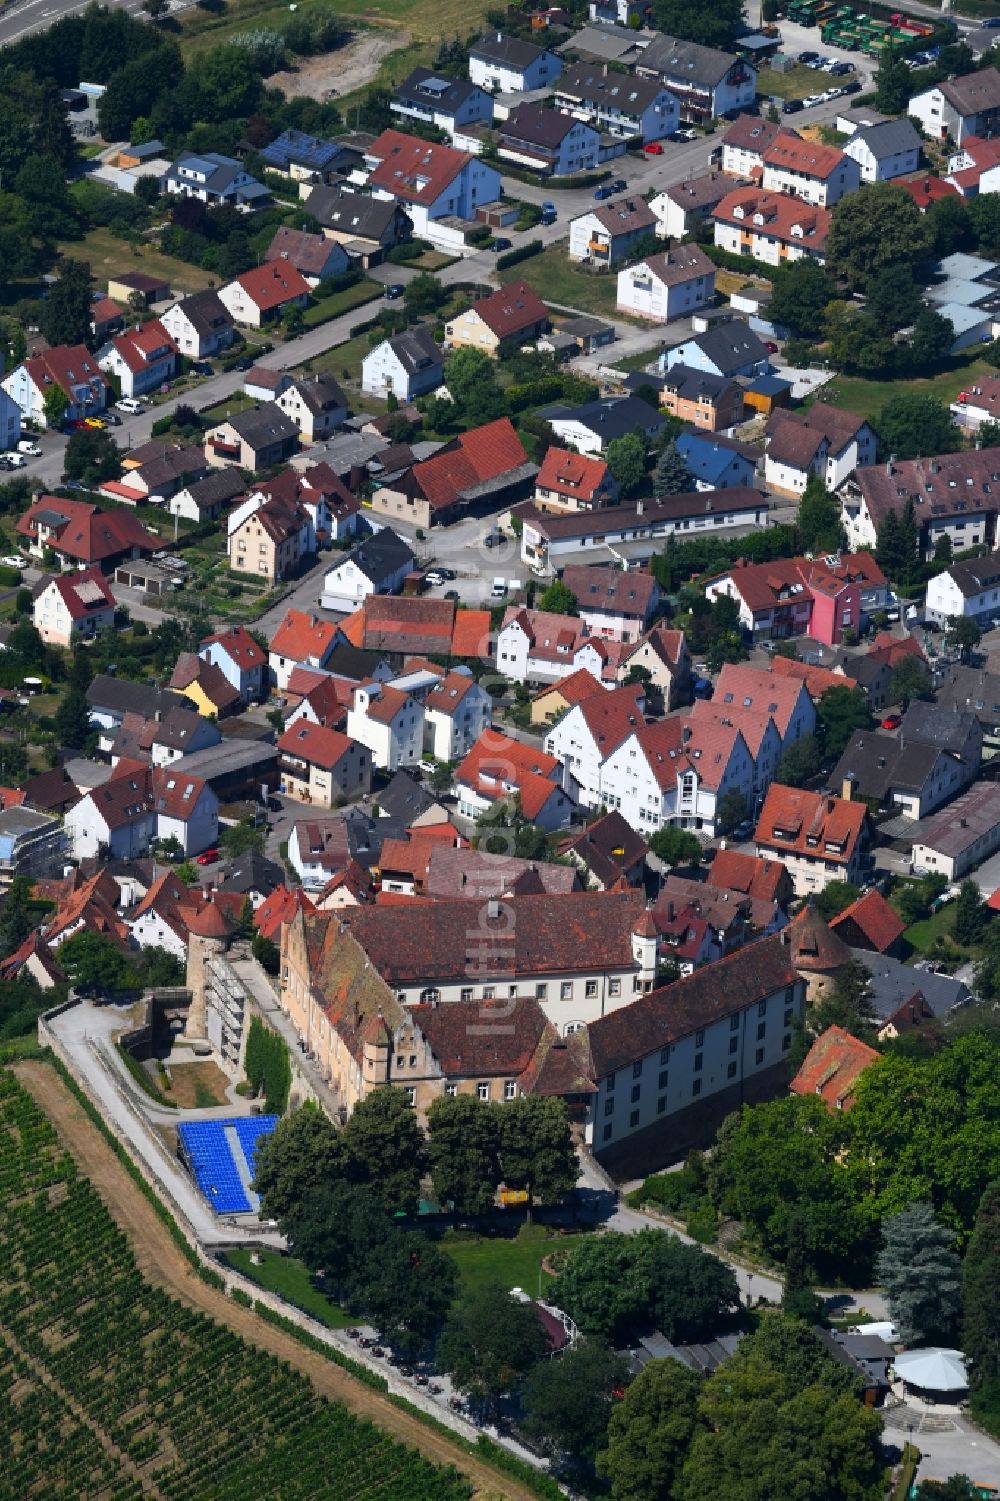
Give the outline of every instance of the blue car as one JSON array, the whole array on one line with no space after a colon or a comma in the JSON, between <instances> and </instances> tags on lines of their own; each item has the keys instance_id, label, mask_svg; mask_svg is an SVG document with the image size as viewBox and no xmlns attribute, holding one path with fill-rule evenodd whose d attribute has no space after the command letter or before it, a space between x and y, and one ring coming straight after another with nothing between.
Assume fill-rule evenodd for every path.
<instances>
[{"instance_id":1,"label":"blue car","mask_svg":"<svg viewBox=\"0 0 1000 1501\"><path fill-rule=\"evenodd\" d=\"M610 185L601 185L595 192L594 195L595 200L601 201L613 196L614 188Z\"/></svg>"}]
</instances>

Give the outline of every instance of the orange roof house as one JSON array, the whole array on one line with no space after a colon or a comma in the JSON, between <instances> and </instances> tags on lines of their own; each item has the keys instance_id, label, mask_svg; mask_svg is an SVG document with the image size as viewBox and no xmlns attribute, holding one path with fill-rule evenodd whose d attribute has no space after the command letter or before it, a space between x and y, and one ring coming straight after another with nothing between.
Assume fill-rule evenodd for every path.
<instances>
[{"instance_id":1,"label":"orange roof house","mask_svg":"<svg viewBox=\"0 0 1000 1501\"><path fill-rule=\"evenodd\" d=\"M798 1095L819 1095L831 1112L850 1109L854 1102L854 1092L857 1079L880 1056L877 1051L838 1026L831 1026L816 1040L790 1086L791 1090Z\"/></svg>"},{"instance_id":2,"label":"orange roof house","mask_svg":"<svg viewBox=\"0 0 1000 1501\"><path fill-rule=\"evenodd\" d=\"M872 889L860 897L831 921L830 928L851 947L872 950L879 953L897 954L905 926L898 914L879 891Z\"/></svg>"},{"instance_id":3,"label":"orange roof house","mask_svg":"<svg viewBox=\"0 0 1000 1501\"><path fill-rule=\"evenodd\" d=\"M618 484L603 460L551 445L546 451L536 479L535 502L540 509L577 510L594 510L613 504L619 494Z\"/></svg>"},{"instance_id":4,"label":"orange roof house","mask_svg":"<svg viewBox=\"0 0 1000 1501\"><path fill-rule=\"evenodd\" d=\"M758 853L783 862L792 878L797 895L805 895L822 889L833 880L855 880L861 875L861 859L868 841L869 823L866 804L772 782L759 816L755 837Z\"/></svg>"}]
</instances>

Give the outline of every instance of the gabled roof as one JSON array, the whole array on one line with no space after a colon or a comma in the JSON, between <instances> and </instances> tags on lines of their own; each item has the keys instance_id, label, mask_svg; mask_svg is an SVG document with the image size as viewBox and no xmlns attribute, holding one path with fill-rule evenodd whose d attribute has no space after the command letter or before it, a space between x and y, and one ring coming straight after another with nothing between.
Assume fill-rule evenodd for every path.
<instances>
[{"instance_id":1,"label":"gabled roof","mask_svg":"<svg viewBox=\"0 0 1000 1501\"><path fill-rule=\"evenodd\" d=\"M82 343L74 346L54 346L27 360L25 366L30 380L43 394L50 385L55 384L62 388L71 401L75 401L75 389L85 385L106 388L107 383L94 357Z\"/></svg>"},{"instance_id":2,"label":"gabled roof","mask_svg":"<svg viewBox=\"0 0 1000 1501\"><path fill-rule=\"evenodd\" d=\"M755 857L732 849L719 849L714 856L708 875L709 881L715 886L742 892L757 899L769 901L780 901L783 892L789 888L791 882L782 863L771 859Z\"/></svg>"},{"instance_id":3,"label":"gabled roof","mask_svg":"<svg viewBox=\"0 0 1000 1501\"><path fill-rule=\"evenodd\" d=\"M866 804L773 783L768 790L757 824L755 839L758 845L764 845L776 851L811 856L842 867L848 865L866 826L867 814Z\"/></svg>"},{"instance_id":4,"label":"gabled roof","mask_svg":"<svg viewBox=\"0 0 1000 1501\"><path fill-rule=\"evenodd\" d=\"M355 742L337 731L304 719L300 719L277 739L277 749L286 755L302 759L324 770L333 771L351 750Z\"/></svg>"},{"instance_id":5,"label":"gabled roof","mask_svg":"<svg viewBox=\"0 0 1000 1501\"><path fill-rule=\"evenodd\" d=\"M835 687L854 686L854 664L851 664L851 670L842 674L827 668L816 666L787 657L775 655L772 659L772 671L776 676L794 678L803 683L811 698L816 702L826 692Z\"/></svg>"},{"instance_id":6,"label":"gabled roof","mask_svg":"<svg viewBox=\"0 0 1000 1501\"><path fill-rule=\"evenodd\" d=\"M605 887L609 887L636 863L644 860L649 848L639 833L633 829L617 810L613 810L590 824L581 832L563 842L559 847L560 854L575 856Z\"/></svg>"},{"instance_id":7,"label":"gabled roof","mask_svg":"<svg viewBox=\"0 0 1000 1501\"><path fill-rule=\"evenodd\" d=\"M218 426L229 426L253 449L264 448L277 441L286 442L298 437L299 430L292 418L279 408L275 402L269 401L265 405L237 412L225 418Z\"/></svg>"},{"instance_id":8,"label":"gabled roof","mask_svg":"<svg viewBox=\"0 0 1000 1501\"><path fill-rule=\"evenodd\" d=\"M258 934L279 943L282 925L290 924L298 912L310 915L316 912L314 904L300 887L289 888L283 885L275 888L258 907L254 915L254 926Z\"/></svg>"},{"instance_id":9,"label":"gabled roof","mask_svg":"<svg viewBox=\"0 0 1000 1501\"><path fill-rule=\"evenodd\" d=\"M855 947L870 948L880 953L887 952L901 937L905 929L903 921L878 890L873 888L858 898L831 921L830 930Z\"/></svg>"},{"instance_id":10,"label":"gabled roof","mask_svg":"<svg viewBox=\"0 0 1000 1501\"><path fill-rule=\"evenodd\" d=\"M748 365L767 361L768 353L766 346L756 333L743 321L735 319L727 323L714 325L704 332L694 336L687 344L698 349L723 376L733 374Z\"/></svg>"},{"instance_id":11,"label":"gabled roof","mask_svg":"<svg viewBox=\"0 0 1000 1501\"><path fill-rule=\"evenodd\" d=\"M722 139L723 146L742 151L749 151L760 154L767 148L782 131L782 126L776 121L772 122L758 115L740 114L726 132Z\"/></svg>"},{"instance_id":12,"label":"gabled roof","mask_svg":"<svg viewBox=\"0 0 1000 1501\"><path fill-rule=\"evenodd\" d=\"M456 1002L436 1006L425 1004L408 1007L408 1019L419 1028L444 1076L462 1078L517 1077L528 1068L543 1037L552 1030L539 1003L531 997L492 1005L487 1002L466 1003Z\"/></svg>"},{"instance_id":13,"label":"gabled roof","mask_svg":"<svg viewBox=\"0 0 1000 1501\"><path fill-rule=\"evenodd\" d=\"M703 967L663 988L656 989L590 1024L588 1030L596 1079L625 1067L724 1018L755 1006L759 1001L797 981L789 950L780 934L760 939L752 947L752 962L748 962L748 954L738 952Z\"/></svg>"},{"instance_id":14,"label":"gabled roof","mask_svg":"<svg viewBox=\"0 0 1000 1501\"><path fill-rule=\"evenodd\" d=\"M644 198L629 196L602 203L587 211L582 217L594 217L611 236L637 234L655 229L656 215Z\"/></svg>"},{"instance_id":15,"label":"gabled roof","mask_svg":"<svg viewBox=\"0 0 1000 1501\"><path fill-rule=\"evenodd\" d=\"M756 668L748 664L726 664L721 672L711 704L724 712L728 706L736 710L745 709L768 715L773 719L783 740L787 736L795 710L801 699L803 686L799 680L783 678L765 669Z\"/></svg>"},{"instance_id":16,"label":"gabled roof","mask_svg":"<svg viewBox=\"0 0 1000 1501\"><path fill-rule=\"evenodd\" d=\"M429 142L393 129L386 129L366 150L366 159L377 163L369 177L369 186L381 189L404 201L431 206L473 159L470 153Z\"/></svg>"},{"instance_id":17,"label":"gabled roof","mask_svg":"<svg viewBox=\"0 0 1000 1501\"><path fill-rule=\"evenodd\" d=\"M897 119L878 122L868 126L862 126L853 133L848 144L863 142L878 162L920 148L920 138L911 121L905 117Z\"/></svg>"},{"instance_id":18,"label":"gabled roof","mask_svg":"<svg viewBox=\"0 0 1000 1501\"><path fill-rule=\"evenodd\" d=\"M477 86L466 79L452 77L445 73L421 66L414 69L395 89L393 97L401 102L417 104L425 108L430 107L437 113L454 116L477 90Z\"/></svg>"},{"instance_id":19,"label":"gabled roof","mask_svg":"<svg viewBox=\"0 0 1000 1501\"><path fill-rule=\"evenodd\" d=\"M651 612L658 594L658 585L651 573L638 570L625 571L613 567L578 565L567 565L563 572L562 581L575 596L582 613L591 610L605 611L643 622Z\"/></svg>"},{"instance_id":20,"label":"gabled roof","mask_svg":"<svg viewBox=\"0 0 1000 1501\"><path fill-rule=\"evenodd\" d=\"M102 511L92 504L42 494L17 521L18 534L35 537L40 525L50 528L49 544L54 550L84 563L98 563L135 549L142 553L151 553L159 547L159 541L127 510Z\"/></svg>"},{"instance_id":21,"label":"gabled roof","mask_svg":"<svg viewBox=\"0 0 1000 1501\"><path fill-rule=\"evenodd\" d=\"M958 189L952 184L935 175L926 174L914 179L897 179L897 184L911 195L921 212L926 211L933 203L944 197L959 196Z\"/></svg>"},{"instance_id":22,"label":"gabled roof","mask_svg":"<svg viewBox=\"0 0 1000 1501\"><path fill-rule=\"evenodd\" d=\"M837 147L823 145L802 138L792 131L780 131L763 153L764 166L792 172L797 175L826 181L844 161L844 152Z\"/></svg>"},{"instance_id":23,"label":"gabled roof","mask_svg":"<svg viewBox=\"0 0 1000 1501\"><path fill-rule=\"evenodd\" d=\"M260 155L265 162L284 171L292 162L315 172L321 172L331 165L343 153L343 147L337 141L324 139L293 129L287 129L261 150Z\"/></svg>"},{"instance_id":24,"label":"gabled roof","mask_svg":"<svg viewBox=\"0 0 1000 1501\"><path fill-rule=\"evenodd\" d=\"M544 54L545 48L495 30L483 36L469 47L469 56L491 62L498 63L515 70L524 70Z\"/></svg>"},{"instance_id":25,"label":"gabled roof","mask_svg":"<svg viewBox=\"0 0 1000 1501\"><path fill-rule=\"evenodd\" d=\"M935 86L962 117L968 117L983 111L1000 109L1000 74L995 67L987 67L976 72L940 83Z\"/></svg>"},{"instance_id":26,"label":"gabled roof","mask_svg":"<svg viewBox=\"0 0 1000 1501\"><path fill-rule=\"evenodd\" d=\"M491 854L482 849L457 848L436 838L426 839L424 830L418 830L416 836L427 849L424 892L437 899L465 898L472 900L546 892L550 894L563 893L579 889L579 878L575 868L543 861L534 861L501 854ZM438 825L425 832L433 837Z\"/></svg>"},{"instance_id":27,"label":"gabled roof","mask_svg":"<svg viewBox=\"0 0 1000 1501\"><path fill-rule=\"evenodd\" d=\"M342 185L327 186L319 185L310 194L309 213L323 226L358 239L381 240L392 228L401 215L406 225L411 224L400 205L393 200L377 199Z\"/></svg>"},{"instance_id":28,"label":"gabled roof","mask_svg":"<svg viewBox=\"0 0 1000 1501\"><path fill-rule=\"evenodd\" d=\"M308 409L315 415L320 415L343 408L347 409L347 400L339 384L329 372L319 372L296 379L286 391L296 393ZM278 400L285 400L285 392Z\"/></svg>"},{"instance_id":29,"label":"gabled roof","mask_svg":"<svg viewBox=\"0 0 1000 1501\"><path fill-rule=\"evenodd\" d=\"M536 479L536 487L583 501L593 501L607 485L610 472L604 461L552 445L546 451Z\"/></svg>"},{"instance_id":30,"label":"gabled roof","mask_svg":"<svg viewBox=\"0 0 1000 1501\"><path fill-rule=\"evenodd\" d=\"M666 250L646 257L640 262L628 268L628 274L634 276L643 268L647 269L653 278L665 287L674 287L708 276L714 276L716 269L715 265L699 245L671 241Z\"/></svg>"},{"instance_id":31,"label":"gabled roof","mask_svg":"<svg viewBox=\"0 0 1000 1501\"><path fill-rule=\"evenodd\" d=\"M1000 446L912 460L895 460L857 470L855 480L876 530L882 525L891 510L900 516L907 499L913 500L918 527L955 514L993 514L1000 510Z\"/></svg>"},{"instance_id":32,"label":"gabled roof","mask_svg":"<svg viewBox=\"0 0 1000 1501\"><path fill-rule=\"evenodd\" d=\"M177 354L177 346L159 319L154 319L125 330L111 339L111 345L131 372L138 373L161 361Z\"/></svg>"},{"instance_id":33,"label":"gabled roof","mask_svg":"<svg viewBox=\"0 0 1000 1501\"><path fill-rule=\"evenodd\" d=\"M345 557L339 568L351 563L366 576L376 589L397 574L400 568L413 568L416 562L415 556L409 545L390 527L385 527L361 542Z\"/></svg>"},{"instance_id":34,"label":"gabled roof","mask_svg":"<svg viewBox=\"0 0 1000 1501\"><path fill-rule=\"evenodd\" d=\"M820 206L812 206L795 197L753 187L742 187L729 192L716 206L714 216L718 221L737 225L765 235L771 239L798 245L814 253L822 253L830 227L831 211Z\"/></svg>"},{"instance_id":35,"label":"gabled roof","mask_svg":"<svg viewBox=\"0 0 1000 1501\"><path fill-rule=\"evenodd\" d=\"M511 337L548 321L548 311L533 289L524 280L510 283L473 304L472 310L499 339Z\"/></svg>"},{"instance_id":36,"label":"gabled roof","mask_svg":"<svg viewBox=\"0 0 1000 1501\"><path fill-rule=\"evenodd\" d=\"M528 463L527 455L509 418L504 417L461 434L456 440L431 458L415 465L411 471L414 482L433 510L440 510L455 504L478 487L515 473Z\"/></svg>"},{"instance_id":37,"label":"gabled roof","mask_svg":"<svg viewBox=\"0 0 1000 1501\"><path fill-rule=\"evenodd\" d=\"M824 443L834 455L843 450L867 425L865 419L845 410L820 401L811 408L793 411L782 408L775 409L767 424L768 440L767 451L769 459L800 469L807 469Z\"/></svg>"},{"instance_id":38,"label":"gabled roof","mask_svg":"<svg viewBox=\"0 0 1000 1501\"><path fill-rule=\"evenodd\" d=\"M178 658L169 682L170 687L181 693L197 685L218 714L234 708L241 700L239 692L229 681L221 669L191 652L181 652Z\"/></svg>"},{"instance_id":39,"label":"gabled roof","mask_svg":"<svg viewBox=\"0 0 1000 1501\"><path fill-rule=\"evenodd\" d=\"M588 105L602 105L613 108L625 116L638 116L653 104L663 92L664 86L660 81L623 73L582 61L563 71L555 86L558 96L576 99Z\"/></svg>"},{"instance_id":40,"label":"gabled roof","mask_svg":"<svg viewBox=\"0 0 1000 1501\"><path fill-rule=\"evenodd\" d=\"M532 696L537 701L553 695L560 697L570 706L582 702L593 695L607 691L602 683L587 668L581 668L554 682L545 685Z\"/></svg>"},{"instance_id":41,"label":"gabled roof","mask_svg":"<svg viewBox=\"0 0 1000 1501\"><path fill-rule=\"evenodd\" d=\"M262 667L266 664L266 656L258 644L244 626L234 626L204 638L200 641L199 651L212 644L216 644L244 671Z\"/></svg>"},{"instance_id":42,"label":"gabled roof","mask_svg":"<svg viewBox=\"0 0 1000 1501\"><path fill-rule=\"evenodd\" d=\"M641 56L639 66L641 72L656 72L669 83L673 78L677 83L715 86L723 80L738 61L734 54L692 42L658 34Z\"/></svg>"},{"instance_id":43,"label":"gabled roof","mask_svg":"<svg viewBox=\"0 0 1000 1501\"><path fill-rule=\"evenodd\" d=\"M575 129L585 129L595 138L597 133L591 128L569 114L545 107L541 103L526 102L516 105L499 127L501 139L537 147L543 150L553 150Z\"/></svg>"},{"instance_id":44,"label":"gabled roof","mask_svg":"<svg viewBox=\"0 0 1000 1501\"><path fill-rule=\"evenodd\" d=\"M327 239L322 233L312 233L282 225L276 232L265 254L265 261L286 261L305 277L312 276L321 277L332 255L338 253L336 243Z\"/></svg>"},{"instance_id":45,"label":"gabled roof","mask_svg":"<svg viewBox=\"0 0 1000 1501\"><path fill-rule=\"evenodd\" d=\"M56 576L50 579L45 587L51 587L56 590L74 622L82 620L108 610L114 610L116 602L106 579L99 569L91 568L85 570Z\"/></svg>"},{"instance_id":46,"label":"gabled roof","mask_svg":"<svg viewBox=\"0 0 1000 1501\"><path fill-rule=\"evenodd\" d=\"M414 327L397 334L386 341L405 370L410 374L435 366L443 366L443 354L429 327L423 324L419 324Z\"/></svg>"},{"instance_id":47,"label":"gabled roof","mask_svg":"<svg viewBox=\"0 0 1000 1501\"><path fill-rule=\"evenodd\" d=\"M816 1040L790 1086L793 1092L800 1095L819 1095L830 1111L849 1109L854 1102L855 1085L862 1072L879 1058L878 1052L838 1026L831 1026Z\"/></svg>"},{"instance_id":48,"label":"gabled roof","mask_svg":"<svg viewBox=\"0 0 1000 1501\"><path fill-rule=\"evenodd\" d=\"M270 644L271 653L298 662L304 662L314 659L322 666L338 635L338 627L334 623L320 620L315 616L307 614L296 609L289 609L272 636Z\"/></svg>"},{"instance_id":49,"label":"gabled roof","mask_svg":"<svg viewBox=\"0 0 1000 1501\"><path fill-rule=\"evenodd\" d=\"M245 294L262 312L273 310L298 297L308 296L310 290L308 284L295 266L283 260L268 261L239 275L236 279Z\"/></svg>"},{"instance_id":50,"label":"gabled roof","mask_svg":"<svg viewBox=\"0 0 1000 1501\"><path fill-rule=\"evenodd\" d=\"M468 669L460 671L453 670L442 676L424 700L425 711L433 711L450 717L461 707L470 690L476 686L475 681Z\"/></svg>"},{"instance_id":51,"label":"gabled roof","mask_svg":"<svg viewBox=\"0 0 1000 1501\"><path fill-rule=\"evenodd\" d=\"M455 782L467 786L480 797L491 802L518 794L524 815L530 819L536 818L550 797L560 791L561 763L554 757L521 742L502 740L493 731L485 730L456 769Z\"/></svg>"}]
</instances>

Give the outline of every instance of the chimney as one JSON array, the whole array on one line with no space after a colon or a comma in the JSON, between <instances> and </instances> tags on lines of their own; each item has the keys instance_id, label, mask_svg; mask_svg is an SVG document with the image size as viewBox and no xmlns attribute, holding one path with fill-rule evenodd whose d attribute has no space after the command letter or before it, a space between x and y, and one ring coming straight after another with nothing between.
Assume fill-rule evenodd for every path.
<instances>
[{"instance_id":1,"label":"chimney","mask_svg":"<svg viewBox=\"0 0 1000 1501\"><path fill-rule=\"evenodd\" d=\"M849 802L852 800L852 795L853 789L851 776L847 775L842 779L841 796L842 800Z\"/></svg>"}]
</instances>

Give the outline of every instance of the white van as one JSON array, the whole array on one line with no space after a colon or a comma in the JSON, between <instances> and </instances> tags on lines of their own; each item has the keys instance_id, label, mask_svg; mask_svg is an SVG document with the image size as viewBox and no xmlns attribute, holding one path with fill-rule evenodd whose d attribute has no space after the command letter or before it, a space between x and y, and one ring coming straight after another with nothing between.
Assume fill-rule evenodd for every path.
<instances>
[{"instance_id":1,"label":"white van","mask_svg":"<svg viewBox=\"0 0 1000 1501\"><path fill-rule=\"evenodd\" d=\"M506 580L502 577L495 577L492 582L491 593L491 598L496 599L504 598L508 592Z\"/></svg>"},{"instance_id":2,"label":"white van","mask_svg":"<svg viewBox=\"0 0 1000 1501\"><path fill-rule=\"evenodd\" d=\"M27 439L21 439L17 445L17 451L22 454L31 457L36 457L41 456L42 451L40 446L34 441Z\"/></svg>"},{"instance_id":3,"label":"white van","mask_svg":"<svg viewBox=\"0 0 1000 1501\"><path fill-rule=\"evenodd\" d=\"M141 401L134 397L124 397L115 404L119 409L127 413L134 415L141 414L144 408Z\"/></svg>"}]
</instances>

